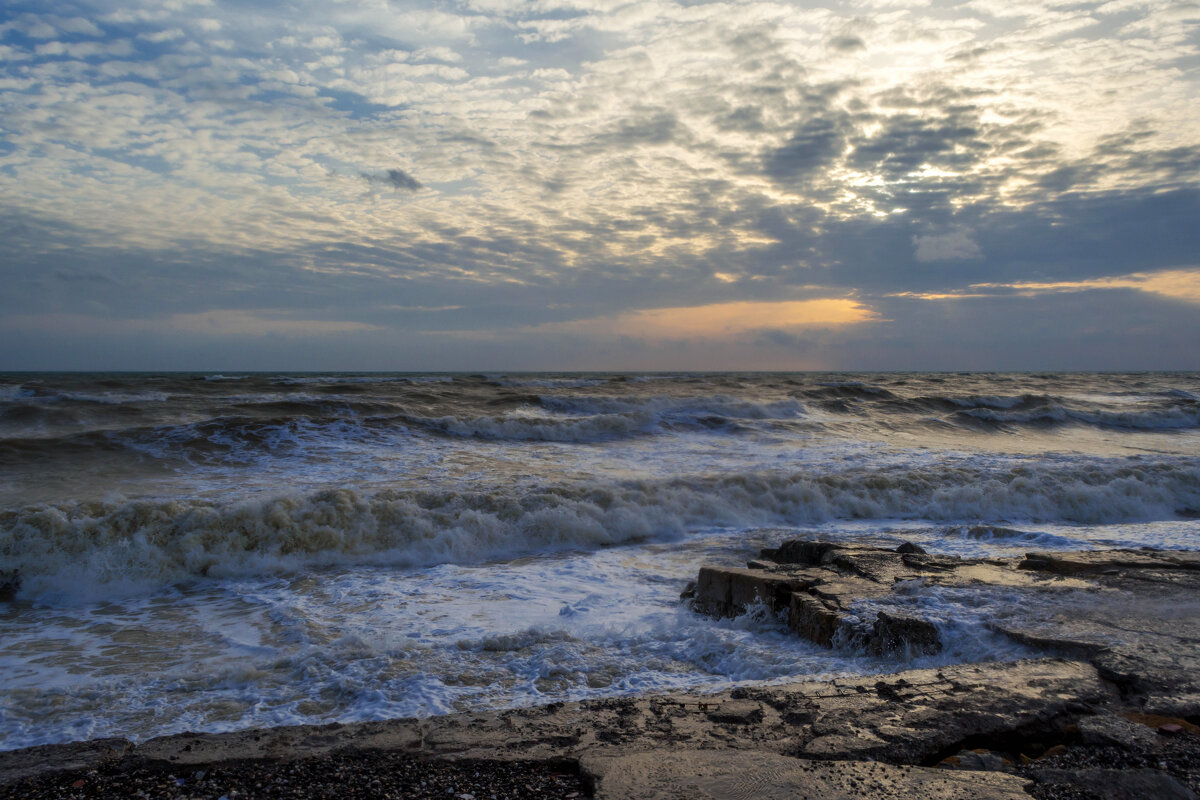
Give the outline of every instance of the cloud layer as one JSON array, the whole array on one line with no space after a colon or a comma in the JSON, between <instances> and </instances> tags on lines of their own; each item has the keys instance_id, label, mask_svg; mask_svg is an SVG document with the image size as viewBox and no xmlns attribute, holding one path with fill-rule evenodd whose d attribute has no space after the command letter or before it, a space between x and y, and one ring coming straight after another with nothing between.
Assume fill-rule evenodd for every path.
<instances>
[{"instance_id":1,"label":"cloud layer","mask_svg":"<svg viewBox=\"0 0 1200 800\"><path fill-rule=\"evenodd\" d=\"M526 369L921 368L1200 368L1200 101L1200 4L861 0L819 8L784 2L611 2L607 0L477 0L432 4L362 0L288 5L207 1L67 0L16 3L0 11L0 368Z\"/></svg>"}]
</instances>

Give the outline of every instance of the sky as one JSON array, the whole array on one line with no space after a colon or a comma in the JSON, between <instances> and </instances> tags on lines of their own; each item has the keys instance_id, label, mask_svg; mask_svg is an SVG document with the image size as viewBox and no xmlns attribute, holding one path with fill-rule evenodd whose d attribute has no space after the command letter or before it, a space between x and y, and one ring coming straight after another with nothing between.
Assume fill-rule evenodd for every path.
<instances>
[{"instance_id":1,"label":"sky","mask_svg":"<svg viewBox=\"0 0 1200 800\"><path fill-rule=\"evenodd\" d=\"M0 370L1081 370L1200 369L1200 4L1193 2L1079 2L867 0L828 3L574 0L460 0L456 2L199 0L6 0L0 7Z\"/></svg>"}]
</instances>

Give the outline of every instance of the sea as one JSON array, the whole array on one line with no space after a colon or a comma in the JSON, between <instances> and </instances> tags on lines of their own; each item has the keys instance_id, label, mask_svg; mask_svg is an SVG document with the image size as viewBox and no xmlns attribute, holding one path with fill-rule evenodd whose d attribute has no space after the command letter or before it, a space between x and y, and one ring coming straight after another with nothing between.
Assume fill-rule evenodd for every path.
<instances>
[{"instance_id":1,"label":"sea","mask_svg":"<svg viewBox=\"0 0 1200 800\"><path fill-rule=\"evenodd\" d=\"M1200 373L563 374L39 373L0 375L0 578L11 598L0 602L0 749L114 736L138 740L176 732L417 717L603 697L839 678L920 666L1013 659L1040 654L991 631L996 620L1097 601L1085 593L910 586L890 599L935 621L947 646L941 654L871 656L849 644L827 649L800 640L763 607L728 620L697 615L679 596L702 564L739 564L790 537L920 547L960 556L1009 556L1037 550L1200 547Z\"/></svg>"}]
</instances>

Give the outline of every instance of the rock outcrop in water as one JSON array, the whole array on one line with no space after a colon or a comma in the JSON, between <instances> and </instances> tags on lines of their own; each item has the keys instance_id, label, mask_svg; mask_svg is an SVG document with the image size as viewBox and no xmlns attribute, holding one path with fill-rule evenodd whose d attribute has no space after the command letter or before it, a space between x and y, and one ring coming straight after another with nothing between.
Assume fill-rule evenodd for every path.
<instances>
[{"instance_id":1,"label":"rock outcrop in water","mask_svg":"<svg viewBox=\"0 0 1200 800\"><path fill-rule=\"evenodd\" d=\"M226 776L233 787L253 765L255 785L262 785L263 764L319 778L324 763L336 761L343 776L349 754L371 754L369 766L386 779L389 756L411 776L414 759L467 761L478 776L488 765L534 760L576 772L595 797L628 799L841 798L1165 798L1196 799L1200 782L1200 553L1133 551L1034 553L1015 559L969 559L828 543L788 542L742 568L703 568L693 591L696 606L714 614L732 614L758 601L786 614L792 630L818 643L884 652L935 653L942 645L935 625L917 616L878 611L869 620L854 612L855 603L922 586L1003 586L1053 599L1054 593L1084 593L1088 604L1030 603L1041 611L995 624L1001 634L1060 656L1011 662L911 670L889 675L738 689L712 695L681 694L562 703L524 709L383 722L168 736L137 745L118 739L0 753L0 798L113 794L136 795L144 775L170 776L168 795L196 775Z\"/></svg>"},{"instance_id":2,"label":"rock outcrop in water","mask_svg":"<svg viewBox=\"0 0 1200 800\"><path fill-rule=\"evenodd\" d=\"M20 590L21 582L20 573L16 570L0 570L0 602L12 602L15 598L18 591Z\"/></svg>"},{"instance_id":3,"label":"rock outcrop in water","mask_svg":"<svg viewBox=\"0 0 1200 800\"><path fill-rule=\"evenodd\" d=\"M744 568L702 567L694 585L686 593L696 610L715 615L739 614L758 602L785 616L789 627L799 635L821 645L856 647L877 654L925 655L939 652L943 646L936 625L910 613L876 609L866 619L856 607L864 601L886 601L899 591L907 593L933 587L1002 587L1029 594L1030 613L990 625L995 631L1025 645L1084 658L1110 680L1167 713L1200 704L1200 675L1196 674L1196 652L1200 644L1200 553L1188 551L1123 550L1045 553L1029 553L1023 558L965 558L916 552L904 545L895 550L851 544L794 540L763 553ZM1055 602L1069 593L1077 601L1065 604Z\"/></svg>"}]
</instances>

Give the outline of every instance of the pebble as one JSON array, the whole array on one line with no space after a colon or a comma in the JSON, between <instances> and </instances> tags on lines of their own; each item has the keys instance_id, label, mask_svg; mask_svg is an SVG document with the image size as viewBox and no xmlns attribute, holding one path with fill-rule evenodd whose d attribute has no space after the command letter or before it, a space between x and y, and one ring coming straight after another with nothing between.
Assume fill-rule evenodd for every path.
<instances>
[{"instance_id":1,"label":"pebble","mask_svg":"<svg viewBox=\"0 0 1200 800\"><path fill-rule=\"evenodd\" d=\"M531 761L435 761L379 751L324 754L289 762L256 761L206 764L184 780L161 769L115 762L93 770L53 774L0 787L0 800L95 800L114 797L145 798L151 800L254 800L258 798L346 800L393 797L409 800L474 800L487 797L503 800L530 798L564 799L586 796L578 776L562 773L562 765Z\"/></svg>"},{"instance_id":2,"label":"pebble","mask_svg":"<svg viewBox=\"0 0 1200 800\"><path fill-rule=\"evenodd\" d=\"M1058 752L1020 767L1019 772L1034 779L1040 769L1158 769L1172 776L1195 794L1200 795L1200 736L1184 733L1173 737L1163 737L1160 748L1152 754L1141 754L1116 746L1093 746L1078 744L1069 746ZM1061 784L1035 784L1030 790L1034 797L1040 800L1094 800L1094 796L1077 788Z\"/></svg>"}]
</instances>

